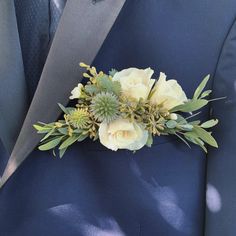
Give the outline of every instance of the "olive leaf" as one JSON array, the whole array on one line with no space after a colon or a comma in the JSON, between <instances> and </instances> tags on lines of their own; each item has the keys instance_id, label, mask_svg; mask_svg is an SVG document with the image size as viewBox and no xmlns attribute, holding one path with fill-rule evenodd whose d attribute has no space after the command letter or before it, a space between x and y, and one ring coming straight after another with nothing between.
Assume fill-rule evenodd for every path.
<instances>
[{"instance_id":1,"label":"olive leaf","mask_svg":"<svg viewBox=\"0 0 236 236\"><path fill-rule=\"evenodd\" d=\"M170 112L175 112L179 111L184 112L192 112L198 110L203 107L207 105L208 104L208 100L204 99L199 99L195 100L190 100L181 105L179 105L171 109Z\"/></svg>"},{"instance_id":2,"label":"olive leaf","mask_svg":"<svg viewBox=\"0 0 236 236\"><path fill-rule=\"evenodd\" d=\"M210 75L207 75L200 84L197 88L194 93L193 99L198 99L205 87L210 78Z\"/></svg>"},{"instance_id":3,"label":"olive leaf","mask_svg":"<svg viewBox=\"0 0 236 236\"><path fill-rule=\"evenodd\" d=\"M61 159L64 155L67 149L68 148L63 148L65 149L60 149L59 152L59 156Z\"/></svg>"},{"instance_id":4,"label":"olive leaf","mask_svg":"<svg viewBox=\"0 0 236 236\"><path fill-rule=\"evenodd\" d=\"M71 145L78 140L78 136L76 135L69 137L60 145L59 150L64 149Z\"/></svg>"},{"instance_id":5,"label":"olive leaf","mask_svg":"<svg viewBox=\"0 0 236 236\"><path fill-rule=\"evenodd\" d=\"M57 137L53 139L45 144L39 146L38 148L39 150L44 151L52 149L58 145L61 141L63 137Z\"/></svg>"},{"instance_id":6,"label":"olive leaf","mask_svg":"<svg viewBox=\"0 0 236 236\"><path fill-rule=\"evenodd\" d=\"M204 128L209 128L213 127L218 124L218 119L212 119L210 120L205 122L201 124L201 127Z\"/></svg>"},{"instance_id":7,"label":"olive leaf","mask_svg":"<svg viewBox=\"0 0 236 236\"><path fill-rule=\"evenodd\" d=\"M61 109L65 114L69 114L69 112L67 108L62 105L63 104L58 103L58 104Z\"/></svg>"},{"instance_id":8,"label":"olive leaf","mask_svg":"<svg viewBox=\"0 0 236 236\"><path fill-rule=\"evenodd\" d=\"M198 135L198 137L206 143L210 145L211 146L218 148L218 145L216 141L212 135L211 134L211 133L198 126L194 126L193 132Z\"/></svg>"},{"instance_id":9,"label":"olive leaf","mask_svg":"<svg viewBox=\"0 0 236 236\"><path fill-rule=\"evenodd\" d=\"M55 132L55 128L52 128L54 129L50 129L52 130L46 134L43 138L43 140L42 138L40 142L42 142L48 138Z\"/></svg>"},{"instance_id":10,"label":"olive leaf","mask_svg":"<svg viewBox=\"0 0 236 236\"><path fill-rule=\"evenodd\" d=\"M201 94L200 98L204 98L208 96L212 93L212 90L207 90L205 91Z\"/></svg>"}]
</instances>

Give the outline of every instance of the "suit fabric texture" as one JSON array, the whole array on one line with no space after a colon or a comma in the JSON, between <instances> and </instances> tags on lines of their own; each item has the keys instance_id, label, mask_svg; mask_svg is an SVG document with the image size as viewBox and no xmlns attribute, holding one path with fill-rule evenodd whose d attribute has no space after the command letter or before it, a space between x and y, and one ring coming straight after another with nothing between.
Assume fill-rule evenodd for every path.
<instances>
[{"instance_id":1,"label":"suit fabric texture","mask_svg":"<svg viewBox=\"0 0 236 236\"><path fill-rule=\"evenodd\" d=\"M220 235L233 236L236 232L233 220L236 216L235 190L233 181L235 177L234 164L235 143L234 136L236 107L235 103L236 45L235 40L236 36L236 3L232 0L226 2L209 0L179 1L127 0L92 64L101 70L107 71L111 68L122 69L130 67L152 68L156 71L155 78L158 78L158 72L164 71L169 78L176 78L186 92L187 96L191 97L195 89L203 77L208 74L212 75L208 88L214 88L214 98L227 95L227 99L209 105L200 115L200 119L207 119L212 116L220 117L221 123L214 131L220 146L219 150L210 150L207 155L194 145L190 150L176 138L163 137L155 138L152 149L144 148L134 154L126 150L110 151L97 142L86 140L71 147L62 159L52 157L52 152L39 152L36 147L0 191L0 231L3 236L79 235L84 236L110 235L147 236L198 236L203 235L216 236ZM26 88L23 85L20 94L27 94L28 104L31 102L40 78L53 38L59 18L63 11L65 1L54 1L57 12L52 6L52 2L44 0L39 1L23 0L18 2L0 5L6 9L16 9L17 29L19 35L14 43L21 46L9 54L18 55L22 64ZM3 137L0 145L1 171L9 156L4 147ZM69 80L65 77L59 84L64 85ZM206 196L214 200L205 202L206 192L210 188ZM63 48L57 48L63 57ZM104 3L97 1L95 8ZM0 54L0 69L2 59ZM73 1L68 0L66 5ZM15 81L19 80L19 74Z\"/></svg>"}]
</instances>

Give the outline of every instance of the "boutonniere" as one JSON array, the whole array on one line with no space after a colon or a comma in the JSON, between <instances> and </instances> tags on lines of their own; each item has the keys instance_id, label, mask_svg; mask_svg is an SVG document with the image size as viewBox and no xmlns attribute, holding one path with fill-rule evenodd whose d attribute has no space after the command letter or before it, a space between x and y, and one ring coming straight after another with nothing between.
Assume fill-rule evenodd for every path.
<instances>
[{"instance_id":1,"label":"boutonniere","mask_svg":"<svg viewBox=\"0 0 236 236\"><path fill-rule=\"evenodd\" d=\"M45 135L40 142L39 150L44 151L52 149L55 155L54 149L58 146L59 152L59 156L62 157L68 147L76 142L80 142L87 138L100 141L102 145L114 151L121 149L126 149L132 151L137 151L145 146L152 147L153 137L163 135L175 135L189 146L189 142L199 145L207 153L206 144L217 148L218 146L216 141L208 129L214 126L218 123L218 119L212 119L204 122L192 119L200 113L197 111L207 105L211 100L207 99L212 90L203 91L210 77L205 77L196 90L192 98L188 99L185 93L176 80L167 80L165 74L161 72L158 81L152 78L154 71L150 68L144 69L130 68L119 71L113 69L107 74L101 71L97 72L96 68L82 63L79 64L88 71L83 76L89 80L85 85L80 83L72 90L70 99L76 99L78 103L73 107L65 107L59 103L59 105L64 113L64 119L47 124L39 122L33 126L38 133Z\"/></svg>"}]
</instances>

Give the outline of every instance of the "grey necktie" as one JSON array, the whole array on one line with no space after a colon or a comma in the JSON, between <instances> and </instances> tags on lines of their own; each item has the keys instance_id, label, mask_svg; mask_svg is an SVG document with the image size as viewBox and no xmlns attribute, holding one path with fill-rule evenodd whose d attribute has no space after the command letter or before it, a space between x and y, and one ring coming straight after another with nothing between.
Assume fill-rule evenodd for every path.
<instances>
[{"instance_id":1,"label":"grey necktie","mask_svg":"<svg viewBox=\"0 0 236 236\"><path fill-rule=\"evenodd\" d=\"M25 74L29 92L29 97L31 101L36 89L49 49L61 15L65 4L66 0L15 0L16 11L19 31L24 64Z\"/></svg>"}]
</instances>

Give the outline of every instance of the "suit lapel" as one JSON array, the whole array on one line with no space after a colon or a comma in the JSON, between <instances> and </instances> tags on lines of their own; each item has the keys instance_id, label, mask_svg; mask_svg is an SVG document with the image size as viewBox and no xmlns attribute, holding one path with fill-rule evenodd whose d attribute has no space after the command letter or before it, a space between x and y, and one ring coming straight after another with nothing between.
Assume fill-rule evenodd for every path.
<instances>
[{"instance_id":1,"label":"suit lapel","mask_svg":"<svg viewBox=\"0 0 236 236\"><path fill-rule=\"evenodd\" d=\"M60 113L57 103L59 102L66 105L68 101L68 97L72 88L76 85L81 78L84 71L78 66L79 62L83 61L91 64L94 59L111 28L123 5L126 0L114 0L100 1L94 4L94 1L85 0L68 0L66 5L54 39L43 71L36 91L27 115L5 170L1 179L0 187L4 184L35 147L38 143L41 137L37 135L32 125L39 121L48 122L55 121L58 117Z\"/></svg>"},{"instance_id":2,"label":"suit lapel","mask_svg":"<svg viewBox=\"0 0 236 236\"><path fill-rule=\"evenodd\" d=\"M0 114L0 137L4 145L10 154L12 150L24 119L28 108L28 103L25 79L20 45L18 32L15 12L13 0L4 0L0 2L0 74Z\"/></svg>"}]
</instances>

